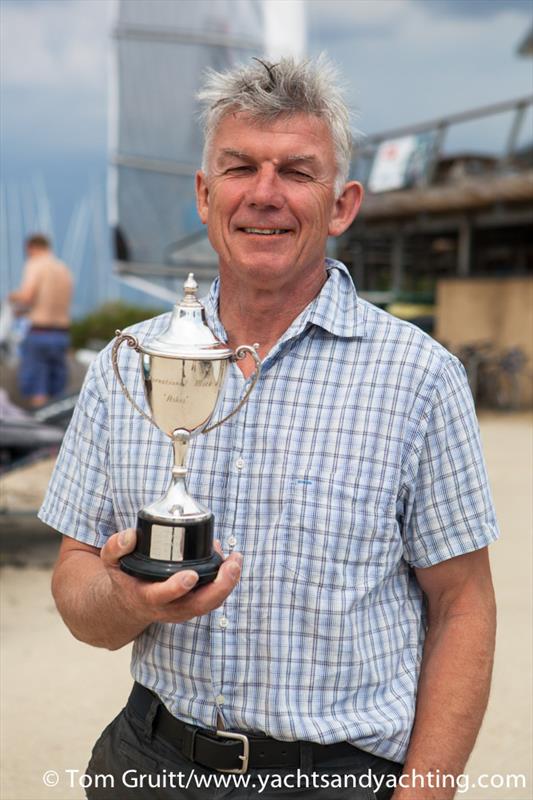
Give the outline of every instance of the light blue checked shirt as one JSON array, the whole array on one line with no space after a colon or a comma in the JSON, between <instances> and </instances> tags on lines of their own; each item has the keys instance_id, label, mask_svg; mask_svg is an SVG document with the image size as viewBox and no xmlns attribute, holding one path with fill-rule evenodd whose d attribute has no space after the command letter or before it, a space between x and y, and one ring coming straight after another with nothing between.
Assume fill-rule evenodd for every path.
<instances>
[{"instance_id":1,"label":"light blue checked shirt","mask_svg":"<svg viewBox=\"0 0 533 800\"><path fill-rule=\"evenodd\" d=\"M327 283L265 358L261 378L248 403L228 424L195 439L189 454L190 492L215 512L215 530L226 552L236 548L244 554L243 578L222 608L183 624L152 624L135 641L132 659L133 678L156 692L174 716L213 729L219 712L227 728L262 733L283 740L309 740L324 743L346 740L369 752L400 762L404 759L412 725L425 625L422 595L411 567L425 567L483 547L498 537L470 392L460 363L427 335L358 298L345 266L329 259ZM137 510L162 494L170 478L171 448L169 441L132 409L113 377L108 346L91 366L39 517L63 533L100 548L113 532L135 525ZM138 403L145 406L137 354L123 346L120 363L122 375ZM229 412L243 391L245 379L233 364L220 414ZM218 281L205 302L210 326L221 340L227 337L217 314ZM169 320L166 314L130 329L142 339L161 332Z\"/></svg>"}]
</instances>

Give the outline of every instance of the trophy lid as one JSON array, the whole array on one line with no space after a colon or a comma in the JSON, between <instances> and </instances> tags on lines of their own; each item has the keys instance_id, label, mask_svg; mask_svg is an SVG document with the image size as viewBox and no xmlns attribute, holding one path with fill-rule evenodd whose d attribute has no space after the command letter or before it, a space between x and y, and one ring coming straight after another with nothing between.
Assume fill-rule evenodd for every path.
<instances>
[{"instance_id":1,"label":"trophy lid","mask_svg":"<svg viewBox=\"0 0 533 800\"><path fill-rule=\"evenodd\" d=\"M140 348L145 354L174 358L206 360L220 360L229 358L234 355L232 350L216 338L208 326L206 320L204 307L197 298L196 294L198 286L191 271L184 285L184 298L174 306L169 324L165 331L158 336L143 343Z\"/></svg>"}]
</instances>

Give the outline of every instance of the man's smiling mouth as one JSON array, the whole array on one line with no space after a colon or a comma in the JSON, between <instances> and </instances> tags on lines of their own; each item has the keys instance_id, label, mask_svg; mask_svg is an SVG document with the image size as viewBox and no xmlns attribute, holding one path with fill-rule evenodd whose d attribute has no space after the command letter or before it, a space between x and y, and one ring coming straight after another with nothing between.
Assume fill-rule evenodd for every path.
<instances>
[{"instance_id":1,"label":"man's smiling mouth","mask_svg":"<svg viewBox=\"0 0 533 800\"><path fill-rule=\"evenodd\" d=\"M270 229L264 228L264 229L252 227L244 227L239 229L240 231L249 234L255 234L268 236L286 234L291 232L287 229L277 229L272 228Z\"/></svg>"}]
</instances>

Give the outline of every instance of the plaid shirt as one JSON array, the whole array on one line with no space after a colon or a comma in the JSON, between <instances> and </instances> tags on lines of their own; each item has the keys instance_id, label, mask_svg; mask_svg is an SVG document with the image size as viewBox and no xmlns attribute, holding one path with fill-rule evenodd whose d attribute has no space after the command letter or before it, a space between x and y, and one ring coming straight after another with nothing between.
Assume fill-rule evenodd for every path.
<instances>
[{"instance_id":1,"label":"plaid shirt","mask_svg":"<svg viewBox=\"0 0 533 800\"><path fill-rule=\"evenodd\" d=\"M152 624L135 640L132 658L133 677L157 693L174 716L213 729L219 712L227 729L261 732L281 740L348 741L365 750L396 761L404 759L412 725L425 625L422 594L411 567L426 567L485 546L498 537L471 397L461 364L429 336L358 298L344 265L327 260L328 278L319 295L304 309L265 358L261 378L248 403L230 422L192 442L188 457L190 493L215 512L215 531L226 553L235 548L244 553L243 579L221 608L182 624ZM111 533L136 524L136 511L163 493L170 479L172 449L169 440L133 410L114 379L108 346L91 365L39 517L58 531L100 548ZM120 361L121 373L136 401L146 408L137 354L123 346ZM246 383L241 372L232 364L220 415L233 408ZM211 328L222 341L227 337L218 316L218 284L216 280L205 303ZM142 340L161 332L168 322L168 313L130 329Z\"/></svg>"}]
</instances>

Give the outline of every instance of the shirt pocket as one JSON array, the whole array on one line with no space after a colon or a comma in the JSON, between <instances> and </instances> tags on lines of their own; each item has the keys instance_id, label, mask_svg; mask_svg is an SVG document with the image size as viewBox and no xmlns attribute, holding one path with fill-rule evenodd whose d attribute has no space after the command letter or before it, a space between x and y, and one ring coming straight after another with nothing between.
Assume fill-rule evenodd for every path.
<instances>
[{"instance_id":1,"label":"shirt pocket","mask_svg":"<svg viewBox=\"0 0 533 800\"><path fill-rule=\"evenodd\" d=\"M346 477L338 478L334 475L326 478L293 478L288 488L280 519L280 561L282 568L293 580L332 588L353 590L357 596L366 594L382 580L387 571L391 540L398 534L394 516L390 516L385 505L370 504L361 498L355 486L346 481Z\"/></svg>"}]
</instances>

